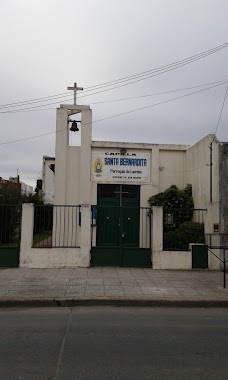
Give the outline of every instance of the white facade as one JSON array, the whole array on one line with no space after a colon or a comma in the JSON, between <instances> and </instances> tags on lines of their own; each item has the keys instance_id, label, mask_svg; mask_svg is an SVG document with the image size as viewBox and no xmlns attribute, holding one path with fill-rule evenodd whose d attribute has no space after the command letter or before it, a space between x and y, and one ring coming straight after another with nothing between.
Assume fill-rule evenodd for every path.
<instances>
[{"instance_id":1,"label":"white facade","mask_svg":"<svg viewBox=\"0 0 228 380\"><path fill-rule=\"evenodd\" d=\"M21 190L23 194L30 195L28 194L33 194L33 187L24 183L20 181L21 186Z\"/></svg>"},{"instance_id":2,"label":"white facade","mask_svg":"<svg viewBox=\"0 0 228 380\"><path fill-rule=\"evenodd\" d=\"M111 183L116 182L123 184L141 185L141 206L148 206L147 202L149 197L156 194L174 184L182 189L188 182L185 174L186 160L186 152L189 146L185 145L151 144L137 143L105 142L91 141L92 129L92 112L89 106L72 106L62 105L57 111L57 132L56 136L55 169L55 184L54 203L70 205L76 204L96 204L97 200L97 183ZM147 159L148 164L146 168L142 167L148 171L140 174L145 176L140 179L113 178L103 177L96 177L94 170L94 161L98 155L104 157L107 152L112 153L114 158L120 156L123 158L135 157ZM69 137L68 114L81 113L82 117L81 136L81 146L69 146ZM138 170L139 166L133 166Z\"/></svg>"},{"instance_id":3,"label":"white facade","mask_svg":"<svg viewBox=\"0 0 228 380\"><path fill-rule=\"evenodd\" d=\"M220 201L219 172L219 164L220 144L214 135L209 135L193 146L169 144L156 144L97 141L92 141L92 112L89 106L69 105L62 105L57 110L56 142L55 159L44 156L42 178L45 203L53 203L57 206L59 205L80 206L81 219L79 239L81 247L71 248L65 248L56 252L55 248L40 250L35 247L36 255L36 262L32 261L29 251L31 247L31 235L24 246L24 257L21 262L21 266L39 267L90 266L91 237L93 239L96 229L91 229L91 205L97 205L98 193L98 184L140 185L140 207L148 207L148 198L174 185L182 189L188 184L192 185L195 208L208 210L205 219L205 229L207 233L212 233L214 224L221 224L219 210ZM152 239L152 261L154 269L191 269L191 251L183 252L163 251L163 220L162 207L153 207L153 222L151 227ZM81 119L81 146L70 146L69 139L69 119L77 115L77 120ZM208 259L210 269L219 269L221 263L210 253ZM31 223L32 211L27 208L26 213L29 218L23 220L25 232ZM55 174L50 169L50 164L55 164ZM213 167L211 172L210 162L213 162ZM143 226L140 220L140 232ZM213 151L208 148L213 144ZM53 230L57 228L54 221Z\"/></svg>"},{"instance_id":4,"label":"white facade","mask_svg":"<svg viewBox=\"0 0 228 380\"><path fill-rule=\"evenodd\" d=\"M174 184L183 189L188 183L192 184L195 208L207 208L210 203L219 203L219 143L214 135L209 135L190 148L190 145L136 143L91 141L92 127L92 112L88 106L71 106L63 105L57 111L57 125L55 161L56 163L54 204L80 204L85 203L96 204L97 198L97 183L112 183L141 185L141 199L140 206L147 206L149 197L163 191ZM81 146L69 146L69 130L67 120L68 114L73 114L74 110L78 113L82 112L82 116L81 139ZM210 202L210 173L209 162L210 152L209 145L213 140L213 200ZM128 161L135 160L146 160L147 164L137 165L132 164L128 166ZM98 165L103 165L101 173L95 171L95 165L98 159ZM109 160L108 164L104 165L104 160ZM109 163L112 157L114 162ZM121 160L126 162L121 165ZM130 171L134 171L133 175Z\"/></svg>"}]
</instances>

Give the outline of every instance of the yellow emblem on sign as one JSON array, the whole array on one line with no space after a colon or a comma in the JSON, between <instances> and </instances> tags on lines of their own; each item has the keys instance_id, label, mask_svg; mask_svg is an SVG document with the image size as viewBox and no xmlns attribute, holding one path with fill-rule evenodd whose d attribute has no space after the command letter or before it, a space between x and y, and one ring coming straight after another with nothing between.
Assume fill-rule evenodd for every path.
<instances>
[{"instance_id":1,"label":"yellow emblem on sign","mask_svg":"<svg viewBox=\"0 0 228 380\"><path fill-rule=\"evenodd\" d=\"M94 172L99 175L101 173L102 173L104 165L103 160L99 157L97 157L94 161L93 168Z\"/></svg>"}]
</instances>

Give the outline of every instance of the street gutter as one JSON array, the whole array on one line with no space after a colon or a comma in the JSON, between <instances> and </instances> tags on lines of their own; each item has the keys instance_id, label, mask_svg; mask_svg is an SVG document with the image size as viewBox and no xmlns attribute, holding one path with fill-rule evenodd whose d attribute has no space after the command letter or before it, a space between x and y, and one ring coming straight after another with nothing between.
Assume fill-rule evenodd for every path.
<instances>
[{"instance_id":1,"label":"street gutter","mask_svg":"<svg viewBox=\"0 0 228 380\"><path fill-rule=\"evenodd\" d=\"M221 300L215 299L177 299L173 298L165 299L144 299L130 298L126 299L120 298L106 298L89 298L67 299L56 298L54 299L49 298L45 299L4 299L0 299L0 308L13 307L58 307L99 306L133 307L221 307L228 308L228 300L220 299Z\"/></svg>"}]
</instances>

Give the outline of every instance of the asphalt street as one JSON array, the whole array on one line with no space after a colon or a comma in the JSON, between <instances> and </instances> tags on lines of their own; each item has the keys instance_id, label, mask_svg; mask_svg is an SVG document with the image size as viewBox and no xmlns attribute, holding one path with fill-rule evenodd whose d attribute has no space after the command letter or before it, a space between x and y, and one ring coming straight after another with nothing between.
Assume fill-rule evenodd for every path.
<instances>
[{"instance_id":1,"label":"asphalt street","mask_svg":"<svg viewBox=\"0 0 228 380\"><path fill-rule=\"evenodd\" d=\"M107 307L46 308L20 309L16 308L0 309L0 380L7 380L48 380L59 379L63 380L104 379L156 379L214 379L225 380L228 376L228 309L224 308L129 308Z\"/></svg>"}]
</instances>

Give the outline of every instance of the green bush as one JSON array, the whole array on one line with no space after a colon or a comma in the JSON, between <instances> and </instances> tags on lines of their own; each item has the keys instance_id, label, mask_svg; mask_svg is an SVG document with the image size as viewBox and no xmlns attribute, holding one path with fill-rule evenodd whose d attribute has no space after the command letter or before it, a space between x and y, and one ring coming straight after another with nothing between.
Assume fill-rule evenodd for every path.
<instances>
[{"instance_id":1,"label":"green bush","mask_svg":"<svg viewBox=\"0 0 228 380\"><path fill-rule=\"evenodd\" d=\"M189 248L189 243L197 243L204 244L205 242L204 231L204 224L202 223L188 222L183 222L177 229L168 231L164 233L164 237L163 248L165 249L169 249L188 250Z\"/></svg>"},{"instance_id":2,"label":"green bush","mask_svg":"<svg viewBox=\"0 0 228 380\"><path fill-rule=\"evenodd\" d=\"M178 209L193 210L194 208L194 204L192 194L192 187L189 183L183 190L178 188L175 184L171 186L163 192L149 198L148 201L151 207L152 206L162 206L166 209L172 210L173 209Z\"/></svg>"},{"instance_id":3,"label":"green bush","mask_svg":"<svg viewBox=\"0 0 228 380\"><path fill-rule=\"evenodd\" d=\"M14 242L19 239L20 229L21 210L20 206L16 206L4 205L0 204L0 245L9 244Z\"/></svg>"},{"instance_id":4,"label":"green bush","mask_svg":"<svg viewBox=\"0 0 228 380\"><path fill-rule=\"evenodd\" d=\"M50 231L52 230L53 222L53 205L45 205L41 206L39 205L35 205L34 220L34 234L41 234L45 232Z\"/></svg>"},{"instance_id":5,"label":"green bush","mask_svg":"<svg viewBox=\"0 0 228 380\"><path fill-rule=\"evenodd\" d=\"M25 195L27 194L22 194L20 189L16 188L10 188L7 184L3 184L0 188L0 245L9 244L19 239L20 234L21 214L21 207L23 203L32 203L42 205L43 201L42 197L38 194L33 194Z\"/></svg>"}]
</instances>

